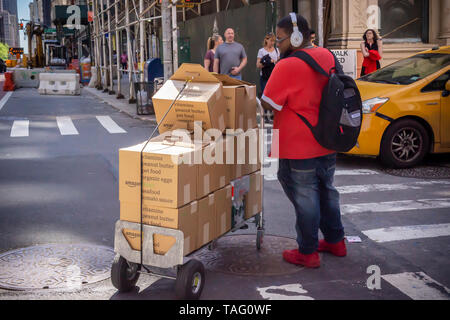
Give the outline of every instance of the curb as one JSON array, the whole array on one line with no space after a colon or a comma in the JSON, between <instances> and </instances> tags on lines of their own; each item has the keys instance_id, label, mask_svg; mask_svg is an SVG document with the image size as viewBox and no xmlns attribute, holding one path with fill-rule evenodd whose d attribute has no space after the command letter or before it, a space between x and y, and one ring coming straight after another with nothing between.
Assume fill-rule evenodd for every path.
<instances>
[{"instance_id":1,"label":"curb","mask_svg":"<svg viewBox=\"0 0 450 320\"><path fill-rule=\"evenodd\" d=\"M91 95L97 98L111 106L115 109L125 114L134 119L137 119L143 121L151 122L151 123L156 125L157 123L155 116L151 116L152 118L143 117L139 115L135 114L132 113L122 108L118 105L117 104L113 104L110 100L104 99L104 98L101 94L97 93L97 89L93 88L84 87L83 86L82 91L86 92Z\"/></svg>"}]
</instances>

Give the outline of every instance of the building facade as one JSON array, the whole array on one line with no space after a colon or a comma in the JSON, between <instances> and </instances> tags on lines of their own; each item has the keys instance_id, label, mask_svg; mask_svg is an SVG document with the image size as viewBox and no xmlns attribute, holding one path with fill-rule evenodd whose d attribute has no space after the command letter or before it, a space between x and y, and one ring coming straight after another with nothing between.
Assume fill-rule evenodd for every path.
<instances>
[{"instance_id":1,"label":"building facade","mask_svg":"<svg viewBox=\"0 0 450 320\"><path fill-rule=\"evenodd\" d=\"M19 25L17 11L17 0L0 0L0 41L6 43L10 47L20 47L19 29Z\"/></svg>"}]
</instances>

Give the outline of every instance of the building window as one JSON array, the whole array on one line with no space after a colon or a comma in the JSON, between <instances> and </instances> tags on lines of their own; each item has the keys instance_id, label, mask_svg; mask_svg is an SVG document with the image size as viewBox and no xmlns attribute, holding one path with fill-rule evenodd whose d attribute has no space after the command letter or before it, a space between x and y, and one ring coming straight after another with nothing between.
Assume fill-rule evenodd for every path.
<instances>
[{"instance_id":1,"label":"building window","mask_svg":"<svg viewBox=\"0 0 450 320\"><path fill-rule=\"evenodd\" d=\"M383 37L383 42L428 42L428 0L378 0L378 5L380 9L380 33Z\"/></svg>"}]
</instances>

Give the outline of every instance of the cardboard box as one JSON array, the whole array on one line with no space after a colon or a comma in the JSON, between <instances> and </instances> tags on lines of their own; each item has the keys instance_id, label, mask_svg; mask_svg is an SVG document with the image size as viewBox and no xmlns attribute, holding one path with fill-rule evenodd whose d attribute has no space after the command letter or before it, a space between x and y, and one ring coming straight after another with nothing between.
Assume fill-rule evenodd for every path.
<instances>
[{"instance_id":1,"label":"cardboard box","mask_svg":"<svg viewBox=\"0 0 450 320\"><path fill-rule=\"evenodd\" d=\"M210 194L206 197L198 200L199 210L198 220L197 241L197 247L199 248L213 240L217 237L216 224L215 202L215 198L214 194Z\"/></svg>"},{"instance_id":2,"label":"cardboard box","mask_svg":"<svg viewBox=\"0 0 450 320\"><path fill-rule=\"evenodd\" d=\"M256 96L256 86L247 82L235 79L223 74L214 74L215 77L221 81L226 102L227 117L227 121L226 125L227 129L242 129L245 131L257 127L256 116L257 109Z\"/></svg>"},{"instance_id":3,"label":"cardboard box","mask_svg":"<svg viewBox=\"0 0 450 320\"><path fill-rule=\"evenodd\" d=\"M185 255L197 249L198 206L198 202L195 201L179 209L149 206L143 206L143 223L145 224L181 230L184 235L184 253ZM139 204L124 202L120 202L120 219L131 222L140 223L140 208ZM154 242L154 252L157 254L165 254L175 243L175 238L168 236L158 234L154 234L153 240ZM140 250L140 232L126 229L122 232L133 250Z\"/></svg>"},{"instance_id":4,"label":"cardboard box","mask_svg":"<svg viewBox=\"0 0 450 320\"><path fill-rule=\"evenodd\" d=\"M226 127L226 111L225 98L222 91L222 85L220 81L199 64L194 64L184 63L180 67L169 80L168 79L152 98L156 119L159 123L188 80L186 87L173 106L167 115L159 129L160 133L180 128L191 127L194 121L201 121L204 130L214 128L223 132Z\"/></svg>"},{"instance_id":5,"label":"cardboard box","mask_svg":"<svg viewBox=\"0 0 450 320\"><path fill-rule=\"evenodd\" d=\"M232 198L231 189L232 189L231 185L227 185L226 187L218 190L214 193L215 202L216 224L217 237L221 236L231 230L231 223Z\"/></svg>"},{"instance_id":6,"label":"cardboard box","mask_svg":"<svg viewBox=\"0 0 450 320\"><path fill-rule=\"evenodd\" d=\"M245 218L246 220L254 216L262 211L261 192L262 188L261 177L261 171L258 171L250 174L250 185L249 190L245 197L246 197L245 206Z\"/></svg>"},{"instance_id":7,"label":"cardboard box","mask_svg":"<svg viewBox=\"0 0 450 320\"><path fill-rule=\"evenodd\" d=\"M194 153L199 151L192 148L173 145L169 145L159 142L149 142L146 147L143 153L143 177L144 181L143 198L144 205L150 205L174 208L178 208L197 199L197 184L198 166L193 164ZM143 143L135 146L119 149L119 200L124 202L141 203L141 151L144 145Z\"/></svg>"},{"instance_id":8,"label":"cardboard box","mask_svg":"<svg viewBox=\"0 0 450 320\"><path fill-rule=\"evenodd\" d=\"M229 139L233 139L232 143L234 144L234 163L230 169L230 181L249 174L261 169L261 163L259 145L259 129L250 129L245 132L238 131L233 135L229 135Z\"/></svg>"}]
</instances>

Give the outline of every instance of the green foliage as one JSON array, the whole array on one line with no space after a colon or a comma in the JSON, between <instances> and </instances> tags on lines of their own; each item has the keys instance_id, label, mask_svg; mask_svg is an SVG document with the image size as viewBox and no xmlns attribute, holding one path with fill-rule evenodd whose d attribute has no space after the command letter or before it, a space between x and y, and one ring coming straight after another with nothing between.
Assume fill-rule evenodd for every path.
<instances>
[{"instance_id":1,"label":"green foliage","mask_svg":"<svg viewBox=\"0 0 450 320\"><path fill-rule=\"evenodd\" d=\"M9 56L9 46L7 44L3 43L0 42L0 58L4 60L7 60Z\"/></svg>"}]
</instances>

